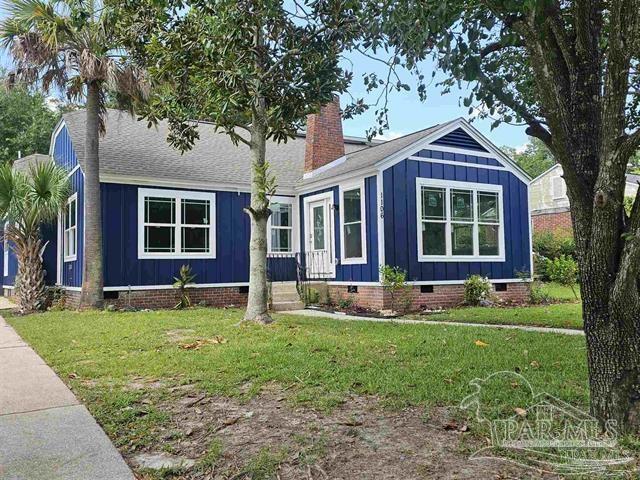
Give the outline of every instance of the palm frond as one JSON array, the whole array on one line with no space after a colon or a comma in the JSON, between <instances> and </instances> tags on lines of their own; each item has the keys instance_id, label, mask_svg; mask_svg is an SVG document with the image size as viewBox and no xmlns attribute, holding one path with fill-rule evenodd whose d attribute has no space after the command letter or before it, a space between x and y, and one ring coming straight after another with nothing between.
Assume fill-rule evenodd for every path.
<instances>
[{"instance_id":1,"label":"palm frond","mask_svg":"<svg viewBox=\"0 0 640 480\"><path fill-rule=\"evenodd\" d=\"M66 203L70 192L70 187L67 172L52 161L48 161L32 165L29 170L29 188L27 196L29 204L37 216L40 223L54 221Z\"/></svg>"}]
</instances>

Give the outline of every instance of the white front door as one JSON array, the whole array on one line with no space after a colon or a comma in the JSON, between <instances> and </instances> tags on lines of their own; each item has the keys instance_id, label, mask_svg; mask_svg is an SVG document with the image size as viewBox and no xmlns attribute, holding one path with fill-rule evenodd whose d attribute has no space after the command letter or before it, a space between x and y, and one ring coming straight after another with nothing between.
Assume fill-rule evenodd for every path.
<instances>
[{"instance_id":1,"label":"white front door","mask_svg":"<svg viewBox=\"0 0 640 480\"><path fill-rule=\"evenodd\" d=\"M327 195L319 199L309 199L306 203L305 213L306 221L306 256L305 261L308 274L310 278L329 278L335 276L335 256L333 236L332 207L331 197Z\"/></svg>"}]
</instances>

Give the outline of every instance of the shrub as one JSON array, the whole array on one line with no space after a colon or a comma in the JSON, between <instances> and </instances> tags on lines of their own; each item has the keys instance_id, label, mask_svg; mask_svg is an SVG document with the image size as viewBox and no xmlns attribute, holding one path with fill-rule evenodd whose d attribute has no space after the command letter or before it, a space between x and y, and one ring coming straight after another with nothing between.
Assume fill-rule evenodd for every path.
<instances>
[{"instance_id":1,"label":"shrub","mask_svg":"<svg viewBox=\"0 0 640 480\"><path fill-rule=\"evenodd\" d=\"M479 275L471 275L464 281L464 299L466 304L477 306L481 304L483 300L489 300L491 293L491 283L487 277L482 277Z\"/></svg>"},{"instance_id":2,"label":"shrub","mask_svg":"<svg viewBox=\"0 0 640 480\"><path fill-rule=\"evenodd\" d=\"M395 311L397 301L402 299L402 310L405 311L409 310L411 300L409 293L411 286L406 283L406 271L397 266L393 267L389 265L384 265L380 267L381 281L384 289L390 293L391 299L391 310Z\"/></svg>"},{"instance_id":3,"label":"shrub","mask_svg":"<svg viewBox=\"0 0 640 480\"><path fill-rule=\"evenodd\" d=\"M551 280L546 269L549 260L553 260L561 256L571 257L575 258L575 243L572 233L565 230L560 229L553 232L535 232L533 238L534 262L534 271L536 276L545 281Z\"/></svg>"},{"instance_id":4,"label":"shrub","mask_svg":"<svg viewBox=\"0 0 640 480\"><path fill-rule=\"evenodd\" d=\"M544 288L542 282L535 280L530 284L529 300L531 304L546 304L551 303L552 298L548 292Z\"/></svg>"},{"instance_id":5,"label":"shrub","mask_svg":"<svg viewBox=\"0 0 640 480\"><path fill-rule=\"evenodd\" d=\"M186 288L189 284L193 283L196 276L193 272L190 265L182 265L180 269L177 277L174 277L174 282L173 287L178 290L179 300L174 309L183 309L191 306L191 301Z\"/></svg>"},{"instance_id":6,"label":"shrub","mask_svg":"<svg viewBox=\"0 0 640 480\"><path fill-rule=\"evenodd\" d=\"M575 243L572 234L565 230L560 229L552 232L535 232L533 236L533 251L539 255L552 259L556 258L561 255L575 256Z\"/></svg>"},{"instance_id":7,"label":"shrub","mask_svg":"<svg viewBox=\"0 0 640 480\"><path fill-rule=\"evenodd\" d=\"M570 287L576 299L578 299L578 296L575 290L575 286L577 282L578 270L577 264L573 258L561 254L560 256L552 260L548 258L545 269L550 280Z\"/></svg>"}]
</instances>

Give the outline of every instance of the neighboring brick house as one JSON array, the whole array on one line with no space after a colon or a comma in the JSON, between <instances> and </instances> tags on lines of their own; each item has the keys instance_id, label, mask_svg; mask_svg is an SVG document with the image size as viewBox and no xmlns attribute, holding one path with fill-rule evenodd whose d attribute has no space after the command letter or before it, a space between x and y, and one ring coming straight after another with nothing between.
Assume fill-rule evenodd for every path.
<instances>
[{"instance_id":1,"label":"neighboring brick house","mask_svg":"<svg viewBox=\"0 0 640 480\"><path fill-rule=\"evenodd\" d=\"M384 308L390 303L378 275L382 264L403 268L412 287L411 301L414 306L447 306L461 302L464 280L475 273L490 278L498 295L510 300L524 300L528 285L518 272L531 271L531 244L529 210L529 177L464 119L457 119L384 142L343 136L339 104L334 102L308 118L307 131L284 143L268 143L266 155L279 186L272 200L268 239L270 279L275 282L297 282L302 270L307 280L327 282L332 297L348 296L363 307ZM162 122L154 129L124 113L110 109L106 121L106 134L100 142L100 171L104 248L104 294L108 302L146 307L173 306L176 295L170 284L182 264L190 264L196 276L192 300L217 305L244 303L248 289L250 221L244 210L250 199L251 160L248 148L234 145L229 138L205 122L199 125L199 139L192 150L182 155L167 144L168 123ZM70 305L77 301L82 283L84 235L84 172L85 111L66 113L52 135L50 156L69 173L73 193L47 248L53 259L48 278L66 290ZM4 277L4 290L12 289L16 259L9 254Z\"/></svg>"},{"instance_id":2,"label":"neighboring brick house","mask_svg":"<svg viewBox=\"0 0 640 480\"><path fill-rule=\"evenodd\" d=\"M556 164L534 179L530 185L530 206L534 232L554 232L560 230L567 232L572 230L570 209L562 167ZM625 190L625 196L635 197L640 180L640 176L627 174Z\"/></svg>"}]
</instances>

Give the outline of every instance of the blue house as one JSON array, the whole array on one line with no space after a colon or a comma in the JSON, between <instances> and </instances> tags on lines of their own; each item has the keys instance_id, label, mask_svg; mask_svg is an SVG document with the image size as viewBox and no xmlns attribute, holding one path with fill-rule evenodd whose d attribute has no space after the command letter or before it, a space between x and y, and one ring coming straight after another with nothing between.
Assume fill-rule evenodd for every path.
<instances>
[{"instance_id":1,"label":"blue house","mask_svg":"<svg viewBox=\"0 0 640 480\"><path fill-rule=\"evenodd\" d=\"M522 299L528 288L521 272L531 272L532 267L527 175L464 119L457 119L389 141L369 142L362 138L343 137L338 103L332 103L308 119L307 132L283 144L269 143L266 153L279 186L272 200L268 238L270 275L273 282L294 282L302 271L307 279L326 282L332 297L349 296L364 307L383 308L389 303L380 283L379 269L383 265L399 266L407 272L414 306L445 306L461 302L463 281L473 273L489 277L498 295L508 299ZM214 305L241 304L246 300L249 272L249 218L243 210L250 202L250 161L248 147L237 146L207 123L201 123L196 148L182 155L167 144L167 123L151 129L122 112L110 110L100 148L100 174L103 218L105 299L109 302L154 307L174 305L176 297L171 285L181 265L189 264L197 276L191 299ZM56 258L48 279L66 289L71 305L78 299L82 283L84 203L83 181L85 112L66 113L52 135L50 156L69 172L73 193L48 245L46 255ZM9 251L3 281L6 290L12 288L15 261Z\"/></svg>"}]
</instances>

